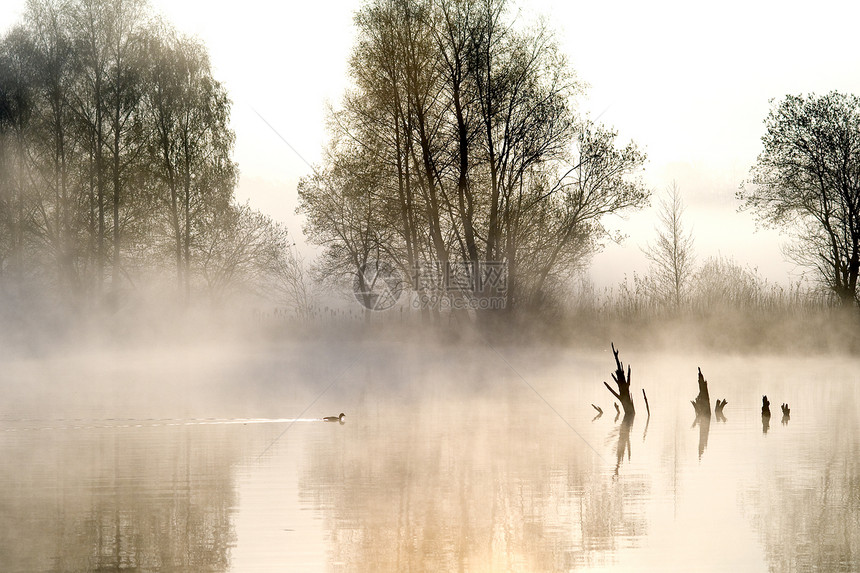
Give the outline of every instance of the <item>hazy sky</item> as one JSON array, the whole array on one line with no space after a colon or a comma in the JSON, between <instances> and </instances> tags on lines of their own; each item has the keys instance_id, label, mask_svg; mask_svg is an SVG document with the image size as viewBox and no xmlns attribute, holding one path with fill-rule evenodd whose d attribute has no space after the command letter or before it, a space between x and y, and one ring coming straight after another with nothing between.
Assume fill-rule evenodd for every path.
<instances>
[{"instance_id":1,"label":"hazy sky","mask_svg":"<svg viewBox=\"0 0 860 573\"><path fill-rule=\"evenodd\" d=\"M768 278L784 283L793 267L783 261L779 246L782 240L774 231L757 231L752 215L738 212L734 194L758 154L769 99L792 93L839 91L860 93L860 52L856 45L856 23L860 10L847 2L787 3L783 1L643 2L624 0L581 3L538 0L522 3L522 18L527 21L543 13L557 32L579 78L590 86L579 109L618 129L624 141L632 139L645 148L649 157L644 179L659 195L675 179L688 206L686 222L695 231L698 260L720 253L756 267ZM311 170L259 117L258 112L310 163L318 162L325 137L326 105L337 104L346 85L346 63L353 37L352 15L360 0L273 2L260 0L214 3L204 0L152 0L155 7L182 31L199 36L209 48L217 78L224 82L232 97L237 160L242 172L237 196L286 223L299 239L301 222L296 215L296 181ZM627 273L648 269L640 248L654 237L655 213L648 210L612 224L629 236L622 246L610 245L593 260L592 275L599 285L615 284ZM25 0L6 0L0 15L0 30L20 19Z\"/></svg>"}]
</instances>

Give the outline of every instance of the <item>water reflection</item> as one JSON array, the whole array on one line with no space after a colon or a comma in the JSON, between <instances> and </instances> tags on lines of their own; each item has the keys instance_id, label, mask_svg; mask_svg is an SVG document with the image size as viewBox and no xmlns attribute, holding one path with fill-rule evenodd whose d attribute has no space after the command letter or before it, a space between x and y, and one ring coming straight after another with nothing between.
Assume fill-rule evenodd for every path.
<instances>
[{"instance_id":1,"label":"water reflection","mask_svg":"<svg viewBox=\"0 0 860 573\"><path fill-rule=\"evenodd\" d=\"M750 483L743 495L743 503L757 527L773 571L814 571L851 572L860 570L860 453L857 437L860 433L856 408L858 391L854 387L846 394L832 387L822 392L816 392L818 400L804 407L804 420L781 432L774 432L768 441L768 448L760 451L759 479ZM807 409L809 416L833 417L840 421L835 424L811 425L807 423Z\"/></svg>"},{"instance_id":2,"label":"water reflection","mask_svg":"<svg viewBox=\"0 0 860 573\"><path fill-rule=\"evenodd\" d=\"M227 571L230 564L230 548L235 540L231 519L236 500L229 469L236 450L218 439L212 430L195 429L102 429L58 434L46 432L4 434L0 447L5 464L0 472L0 507L7 522L0 526L0 568L4 571L113 571L128 570L167 571ZM216 441L228 447L212 447Z\"/></svg>"},{"instance_id":3,"label":"water reflection","mask_svg":"<svg viewBox=\"0 0 860 573\"><path fill-rule=\"evenodd\" d=\"M350 381L321 398L314 416L347 411L350 423L323 423L321 418L296 425L282 438L282 426L253 417L209 425L159 426L144 423L42 424L47 430L11 426L6 411L0 412L0 515L0 571L211 571L292 570L382 571L436 570L489 571L650 570L687 571L693 561L700 571L860 571L860 429L856 410L860 389L820 373L857 370L853 359L835 370L823 360L721 360L707 369L733 403L732 424L711 424L711 416L696 416L698 432L688 431L690 382L687 367L672 369L677 357L632 356L639 380L646 381L656 417L601 417L600 401L610 397L602 386L608 353L515 363L556 412L552 411L504 365L465 351L462 356L427 356L423 361L387 355L387 372L370 366L351 372ZM767 439L757 439L761 380L768 380L768 391L800 409L794 422L770 428ZM269 410L290 416L320 394L288 388L299 397L292 402L259 383L253 394L267 397L241 414L255 416ZM236 408L238 396L249 398L242 378L207 394L222 414ZM713 411L718 422L727 401L721 399ZM304 562L298 558L301 550L316 552ZM785 401L783 421L791 415Z\"/></svg>"},{"instance_id":4,"label":"water reflection","mask_svg":"<svg viewBox=\"0 0 860 573\"><path fill-rule=\"evenodd\" d=\"M603 461L583 442L515 380L502 378L493 373L499 382L491 393L467 397L438 390L419 391L420 397L395 405L386 399L385 407L409 409L409 419L354 415L337 442L309 449L300 480L301 496L325 516L326 537L332 540L329 559L344 571L564 571L603 563L615 548L633 543L647 533L647 517L640 509L650 493L650 479L641 472L610 479ZM416 386L436 390L441 382L431 373L411 373ZM618 447L626 450L631 424L621 423ZM604 433L608 419L594 424L595 436ZM481 380L480 372L461 372L461 377ZM374 404L365 404L359 410L376 408Z\"/></svg>"},{"instance_id":5,"label":"water reflection","mask_svg":"<svg viewBox=\"0 0 860 573\"><path fill-rule=\"evenodd\" d=\"M703 454L707 447L710 431L711 417L701 415L696 417L693 426L698 426L699 430L698 447L698 458L701 460Z\"/></svg>"},{"instance_id":6,"label":"water reflection","mask_svg":"<svg viewBox=\"0 0 860 573\"><path fill-rule=\"evenodd\" d=\"M630 433L635 415L634 415L625 416L618 428L618 442L616 450L616 459L615 474L617 477L626 451L628 462L632 455L630 440ZM645 430L647 433L647 424Z\"/></svg>"}]
</instances>

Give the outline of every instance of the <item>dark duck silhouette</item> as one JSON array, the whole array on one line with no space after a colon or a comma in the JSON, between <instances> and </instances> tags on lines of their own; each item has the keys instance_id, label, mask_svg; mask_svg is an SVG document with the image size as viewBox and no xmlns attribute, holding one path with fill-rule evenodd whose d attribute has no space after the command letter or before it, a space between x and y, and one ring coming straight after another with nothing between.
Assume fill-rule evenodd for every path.
<instances>
[{"instance_id":1,"label":"dark duck silhouette","mask_svg":"<svg viewBox=\"0 0 860 573\"><path fill-rule=\"evenodd\" d=\"M340 412L339 416L332 416L324 417L323 420L327 422L338 422L342 423L344 422L345 414Z\"/></svg>"}]
</instances>

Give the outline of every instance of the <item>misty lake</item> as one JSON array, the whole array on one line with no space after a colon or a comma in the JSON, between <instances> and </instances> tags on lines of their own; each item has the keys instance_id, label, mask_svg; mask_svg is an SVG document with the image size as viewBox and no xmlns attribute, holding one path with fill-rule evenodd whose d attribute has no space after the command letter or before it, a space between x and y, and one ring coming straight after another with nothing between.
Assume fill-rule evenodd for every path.
<instances>
[{"instance_id":1,"label":"misty lake","mask_svg":"<svg viewBox=\"0 0 860 573\"><path fill-rule=\"evenodd\" d=\"M741 355L645 353L620 346L621 360L632 365L632 392L637 411L632 427L623 428L604 385L615 367L610 349L523 348L392 343L337 344L310 340L238 349L231 345L96 352L7 360L0 384L0 571L573 571L860 571L860 433L858 429L858 358L827 355ZM697 365L709 381L711 401L726 398L725 421L693 426ZM760 413L762 393L769 395L773 415L766 429ZM792 418L783 423L779 406L789 402ZM318 419L346 412L343 425ZM641 389L646 389L652 415L647 416ZM592 402L605 412L596 420Z\"/></svg>"}]
</instances>

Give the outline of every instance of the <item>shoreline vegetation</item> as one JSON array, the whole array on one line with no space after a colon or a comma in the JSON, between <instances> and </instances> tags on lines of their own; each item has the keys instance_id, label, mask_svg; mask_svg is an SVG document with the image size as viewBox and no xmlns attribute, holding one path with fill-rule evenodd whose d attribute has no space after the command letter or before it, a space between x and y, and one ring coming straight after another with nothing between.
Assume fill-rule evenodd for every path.
<instances>
[{"instance_id":1,"label":"shoreline vegetation","mask_svg":"<svg viewBox=\"0 0 860 573\"><path fill-rule=\"evenodd\" d=\"M312 264L304 260L286 226L236 200L239 167L234 161L230 95L214 76L206 46L167 24L144 0L33 0L18 24L0 37L0 353L45 352L71 344L190 344L219 339L260 344L310 338L335 345L350 340L569 345L684 349L697 346L735 352L860 351L857 284L860 273L860 222L853 150L842 145L860 136L860 98L837 93L776 101L766 122L765 151L737 195L739 205L796 239L786 254L810 271L804 279L786 287L769 282L731 257L711 256L698 263L680 189L673 183L659 202L654 240L643 250L652 267L600 293L585 277L594 253L624 233L606 226L608 218L647 207L653 192L641 180L646 156L636 143L619 141L617 131L582 116L578 103L585 90L546 22L525 26L511 1L366 0L355 14L357 38L347 71L354 86L331 112L330 141L320 166L296 185L305 238L321 249ZM813 135L821 141L814 154L801 144Z\"/></svg>"},{"instance_id":2,"label":"shoreline vegetation","mask_svg":"<svg viewBox=\"0 0 860 573\"><path fill-rule=\"evenodd\" d=\"M24 312L6 307L0 314L3 327L0 356L38 356L89 348L97 350L225 345L254 352L270 349L286 352L293 343L307 343L330 348L380 344L397 348L436 345L453 349L488 346L499 349L534 348L546 347L548 351L583 350L605 350L610 340L626 350L638 352L712 352L742 355L807 353L860 355L860 333L856 309L809 304L799 307L785 306L775 309L771 306L662 311L638 309L581 307L554 316L491 315L476 319L441 312L429 319L417 311L394 309L371 313L359 308L348 310L329 308L312 309L305 318L286 308L245 305L208 308L130 306L118 312L93 313L61 312L56 310Z\"/></svg>"}]
</instances>

